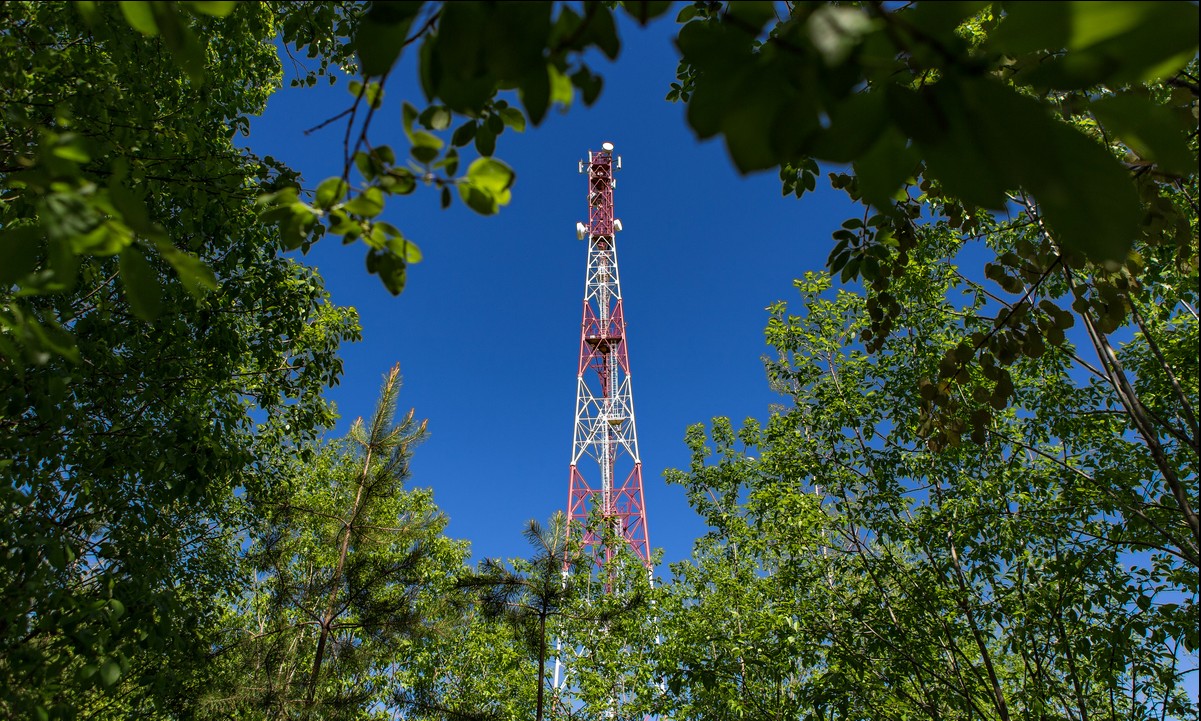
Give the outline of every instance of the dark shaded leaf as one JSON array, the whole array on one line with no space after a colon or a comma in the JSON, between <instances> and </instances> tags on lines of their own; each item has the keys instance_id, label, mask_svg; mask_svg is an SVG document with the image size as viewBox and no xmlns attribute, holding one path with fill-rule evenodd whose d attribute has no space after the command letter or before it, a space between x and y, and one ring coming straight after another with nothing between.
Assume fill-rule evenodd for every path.
<instances>
[{"instance_id":1,"label":"dark shaded leaf","mask_svg":"<svg viewBox=\"0 0 1201 721\"><path fill-rule=\"evenodd\" d=\"M1194 158L1188 146L1187 137L1188 128L1182 126L1173 111L1147 97L1127 92L1109 96L1094 101L1091 105L1094 114L1106 129L1143 158L1156 162L1167 172L1184 175L1196 170Z\"/></svg>"},{"instance_id":2,"label":"dark shaded leaf","mask_svg":"<svg viewBox=\"0 0 1201 721\"><path fill-rule=\"evenodd\" d=\"M624 10L628 13L642 25L646 25L647 22L667 12L673 4L668 0L624 0L621 4Z\"/></svg>"},{"instance_id":3,"label":"dark shaded leaf","mask_svg":"<svg viewBox=\"0 0 1201 721\"><path fill-rule=\"evenodd\" d=\"M853 94L830 110L830 126L819 134L813 147L813 154L820 159L840 163L850 163L875 143L889 123L889 110L884 93L877 91L867 91Z\"/></svg>"},{"instance_id":4,"label":"dark shaded leaf","mask_svg":"<svg viewBox=\"0 0 1201 721\"><path fill-rule=\"evenodd\" d=\"M422 6L423 2L377 2L372 4L372 9L364 16L357 29L354 39L354 46L360 61L360 70L365 77L378 76L387 73L400 55L413 21Z\"/></svg>"},{"instance_id":5,"label":"dark shaded leaf","mask_svg":"<svg viewBox=\"0 0 1201 721\"><path fill-rule=\"evenodd\" d=\"M545 116L550 104L551 92L550 76L546 67L532 69L522 80L519 86L519 97L532 124L537 126Z\"/></svg>"},{"instance_id":6,"label":"dark shaded leaf","mask_svg":"<svg viewBox=\"0 0 1201 721\"><path fill-rule=\"evenodd\" d=\"M7 285L15 283L35 270L43 243L42 234L36 226L17 226L0 230L0 285Z\"/></svg>"},{"instance_id":7,"label":"dark shaded leaf","mask_svg":"<svg viewBox=\"0 0 1201 721\"><path fill-rule=\"evenodd\" d=\"M151 266L136 246L129 246L120 253L119 263L121 278L131 310L138 317L146 321L154 321L161 312L161 291L158 274Z\"/></svg>"}]
</instances>

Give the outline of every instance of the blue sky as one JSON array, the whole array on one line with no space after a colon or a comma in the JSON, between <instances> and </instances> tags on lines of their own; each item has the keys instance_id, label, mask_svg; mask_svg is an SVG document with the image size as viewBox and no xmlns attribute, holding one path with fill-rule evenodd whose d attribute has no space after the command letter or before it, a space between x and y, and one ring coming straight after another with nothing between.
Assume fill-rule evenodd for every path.
<instances>
[{"instance_id":1,"label":"blue sky","mask_svg":"<svg viewBox=\"0 0 1201 721\"><path fill-rule=\"evenodd\" d=\"M496 155L518 172L512 203L495 217L480 217L458 202L444 212L432 187L390 201L383 217L420 245L425 260L410 268L408 288L394 298L365 270L363 245L341 246L336 237L319 242L305 259L319 268L336 303L359 309L364 340L343 348L346 372L342 384L328 393L344 416L337 433L373 408L383 373L399 362L405 383L400 403L429 421L429 440L415 452L412 485L431 487L450 520L449 535L471 540L475 557L526 555L521 529L530 518L543 520L566 507L586 248L574 235L575 222L587 219L586 178L578 174L577 161L608 140L624 159L615 196L616 215L625 223L618 246L650 538L667 563L689 557L693 540L706 531L679 488L665 485L663 469L688 467L689 453L682 440L686 426L718 416L766 418L770 404L783 400L768 389L763 369L765 309L774 300L795 298L791 280L824 265L833 229L855 212L843 194L822 186L802 200L783 198L775 172L739 177L720 141L698 142L684 120L684 106L664 101L678 62L670 17L641 28L621 17L622 54L616 63L594 58L590 66L605 77L605 89L594 107L574 106L565 115L552 111L539 127L500 136ZM342 123L306 137L302 132L349 106L351 98L342 80L333 87L285 88L273 97L264 116L253 121L248 146L259 155L272 154L302 172L307 188L342 170ZM390 143L401 157L408 151L400 125L400 99L425 107L410 56L393 73L371 131L373 144Z\"/></svg>"}]
</instances>

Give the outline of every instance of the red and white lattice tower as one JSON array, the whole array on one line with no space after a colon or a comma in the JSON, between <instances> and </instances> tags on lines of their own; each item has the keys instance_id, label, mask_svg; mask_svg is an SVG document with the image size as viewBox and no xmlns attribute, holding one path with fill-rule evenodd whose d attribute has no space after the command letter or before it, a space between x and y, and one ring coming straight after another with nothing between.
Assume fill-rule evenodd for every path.
<instances>
[{"instance_id":1,"label":"red and white lattice tower","mask_svg":"<svg viewBox=\"0 0 1201 721\"><path fill-rule=\"evenodd\" d=\"M614 217L614 173L621 168L621 158L613 154L613 144L605 142L600 151L589 151L587 163L580 161L580 172L588 172L588 224L577 223L577 237L588 240L588 256L579 357L574 433L570 467L570 486L567 515L573 525L587 526L594 511L612 528L614 537L624 540L649 570L651 561L642 482L642 469L637 440L626 330L618 269L615 238L622 222ZM599 529L586 530L582 543L599 564L607 565L617 550L604 543Z\"/></svg>"}]
</instances>

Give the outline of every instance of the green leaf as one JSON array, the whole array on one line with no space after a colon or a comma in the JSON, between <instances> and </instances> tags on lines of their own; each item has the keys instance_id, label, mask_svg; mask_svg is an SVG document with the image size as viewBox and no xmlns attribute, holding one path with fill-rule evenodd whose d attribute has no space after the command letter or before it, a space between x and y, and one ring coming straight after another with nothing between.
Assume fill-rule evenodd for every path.
<instances>
[{"instance_id":1,"label":"green leaf","mask_svg":"<svg viewBox=\"0 0 1201 721\"><path fill-rule=\"evenodd\" d=\"M745 68L742 77L736 80L734 94L728 97L728 105L721 119L721 128L731 157L740 172L746 173L771 167L779 163L781 155L776 129L790 113L781 113L786 99L779 91L779 76L766 70L751 66ZM792 126L793 117L788 117L787 125ZM788 127L789 132L795 132L794 128Z\"/></svg>"},{"instance_id":2,"label":"green leaf","mask_svg":"<svg viewBox=\"0 0 1201 721\"><path fill-rule=\"evenodd\" d=\"M381 177L379 182L381 187L385 192L393 194L404 195L412 193L416 187L416 179L413 173L405 168L392 168L388 173Z\"/></svg>"},{"instance_id":3,"label":"green leaf","mask_svg":"<svg viewBox=\"0 0 1201 721\"><path fill-rule=\"evenodd\" d=\"M400 55L413 21L422 6L422 2L376 2L362 19L354 36L353 45L358 55L362 74L367 77L384 75L390 70Z\"/></svg>"},{"instance_id":4,"label":"green leaf","mask_svg":"<svg viewBox=\"0 0 1201 721\"><path fill-rule=\"evenodd\" d=\"M383 91L377 82L371 81L366 84L363 96L370 108L377 109L381 106L383 97Z\"/></svg>"},{"instance_id":5,"label":"green leaf","mask_svg":"<svg viewBox=\"0 0 1201 721\"><path fill-rule=\"evenodd\" d=\"M1034 62L1024 79L1040 88L1080 89L1101 83L1116 84L1153 81L1174 74L1195 56L1198 45L1198 8L1194 2L1145 2L1013 3L1007 6L1005 19L989 41L999 50L1015 56L1040 51L1069 50Z\"/></svg>"},{"instance_id":6,"label":"green leaf","mask_svg":"<svg viewBox=\"0 0 1201 721\"><path fill-rule=\"evenodd\" d=\"M496 135L485 123L478 128L475 134L475 146L480 155L485 156L491 156L495 149Z\"/></svg>"},{"instance_id":7,"label":"green leaf","mask_svg":"<svg viewBox=\"0 0 1201 721\"><path fill-rule=\"evenodd\" d=\"M444 145L444 141L428 131L413 131L410 135L411 142L416 146L430 148L435 151L439 151Z\"/></svg>"},{"instance_id":8,"label":"green leaf","mask_svg":"<svg viewBox=\"0 0 1201 721\"><path fill-rule=\"evenodd\" d=\"M877 28L878 22L869 17L863 10L847 6L838 6L823 4L810 16L806 28L810 41L818 51L827 66L834 67L842 64L850 55L852 51L866 36Z\"/></svg>"},{"instance_id":9,"label":"green leaf","mask_svg":"<svg viewBox=\"0 0 1201 721\"><path fill-rule=\"evenodd\" d=\"M408 239L401 237L395 237L388 240L387 244L387 248L400 258L407 264L412 264L420 262L423 257L421 252L417 245Z\"/></svg>"},{"instance_id":10,"label":"green leaf","mask_svg":"<svg viewBox=\"0 0 1201 721\"><path fill-rule=\"evenodd\" d=\"M1049 134L1041 156L1036 157L1033 151L1027 159L1036 166L1024 173L1024 182L1038 202L1048 223L1066 248L1079 251L1094 262L1119 263L1124 260L1137 233L1142 214L1137 193L1125 169L1105 150L1073 128L1057 123L1055 132ZM1079 192L1081 188L1089 188L1087 193Z\"/></svg>"},{"instance_id":11,"label":"green leaf","mask_svg":"<svg viewBox=\"0 0 1201 721\"><path fill-rule=\"evenodd\" d=\"M434 105L429 107L419 115L419 120L424 126L430 129L439 131L446 130L450 126L453 116L449 109L439 105Z\"/></svg>"},{"instance_id":12,"label":"green leaf","mask_svg":"<svg viewBox=\"0 0 1201 721\"><path fill-rule=\"evenodd\" d=\"M159 252L175 270L187 291L194 297L202 297L206 292L216 290L219 286L215 275L212 270L193 254L178 249L168 242L159 240L155 245Z\"/></svg>"},{"instance_id":13,"label":"green leaf","mask_svg":"<svg viewBox=\"0 0 1201 721\"><path fill-rule=\"evenodd\" d=\"M452 176L457 173L460 158L457 149L451 148L446 153L443 158L433 165L433 168L444 169L447 175Z\"/></svg>"},{"instance_id":14,"label":"green leaf","mask_svg":"<svg viewBox=\"0 0 1201 721\"><path fill-rule=\"evenodd\" d=\"M531 123L537 126L545 116L550 104L551 93L550 72L547 68L536 68L525 76L519 86L519 97Z\"/></svg>"},{"instance_id":15,"label":"green leaf","mask_svg":"<svg viewBox=\"0 0 1201 721\"><path fill-rule=\"evenodd\" d=\"M52 148L51 153L56 157L82 164L88 162L90 158L89 154L84 146L84 140L75 134L67 134L60 137L60 142Z\"/></svg>"},{"instance_id":16,"label":"green leaf","mask_svg":"<svg viewBox=\"0 0 1201 721\"><path fill-rule=\"evenodd\" d=\"M125 224L115 220L107 220L88 232L75 235L71 239L71 247L74 252L81 255L108 256L118 253L132 243L134 238L133 233Z\"/></svg>"},{"instance_id":17,"label":"green leaf","mask_svg":"<svg viewBox=\"0 0 1201 721\"><path fill-rule=\"evenodd\" d=\"M73 4L86 24L91 25L95 19L97 11L97 4L96 0L74 0Z\"/></svg>"},{"instance_id":18,"label":"green leaf","mask_svg":"<svg viewBox=\"0 0 1201 721\"><path fill-rule=\"evenodd\" d=\"M108 189L109 197L116 210L120 212L123 220L133 231L147 238L154 238L162 235L164 231L161 227L154 224L150 219L147 207L143 199L114 177L110 182Z\"/></svg>"},{"instance_id":19,"label":"green leaf","mask_svg":"<svg viewBox=\"0 0 1201 721\"><path fill-rule=\"evenodd\" d=\"M623 0L621 4L624 10L642 25L646 25L649 21L666 13L671 8L672 2L668 0Z\"/></svg>"},{"instance_id":20,"label":"green leaf","mask_svg":"<svg viewBox=\"0 0 1201 721\"><path fill-rule=\"evenodd\" d=\"M99 677L103 686L110 687L114 685L121 675L121 669L119 664L115 661L110 660L101 665L99 671Z\"/></svg>"},{"instance_id":21,"label":"green leaf","mask_svg":"<svg viewBox=\"0 0 1201 721\"><path fill-rule=\"evenodd\" d=\"M378 159L380 163L386 166L395 164L396 160L395 153L389 145L378 145L372 151L372 156Z\"/></svg>"},{"instance_id":22,"label":"green leaf","mask_svg":"<svg viewBox=\"0 0 1201 721\"><path fill-rule=\"evenodd\" d=\"M542 64L542 50L549 21L550 6L542 3L494 4L470 2L442 4L437 36L423 45L423 60L426 47L431 47L428 63L432 92L428 93L431 99L439 99L453 111L477 116L492 99L503 78L507 86L523 73L528 73Z\"/></svg>"},{"instance_id":23,"label":"green leaf","mask_svg":"<svg viewBox=\"0 0 1201 721\"><path fill-rule=\"evenodd\" d=\"M369 187L364 192L342 206L347 212L369 218L379 215L383 211L384 203L382 191L376 187Z\"/></svg>"},{"instance_id":24,"label":"green leaf","mask_svg":"<svg viewBox=\"0 0 1201 721\"><path fill-rule=\"evenodd\" d=\"M469 120L454 131L452 135L451 144L455 147L461 147L472 141L476 132L477 126L477 121Z\"/></svg>"},{"instance_id":25,"label":"green leaf","mask_svg":"<svg viewBox=\"0 0 1201 721\"><path fill-rule=\"evenodd\" d=\"M582 67L571 75L572 84L580 90L585 105L591 106L599 96L603 86L603 78L593 75L587 67Z\"/></svg>"},{"instance_id":26,"label":"green leaf","mask_svg":"<svg viewBox=\"0 0 1201 721\"><path fill-rule=\"evenodd\" d=\"M227 17L234 9L238 3L234 0L192 0L183 4L199 13L217 17Z\"/></svg>"},{"instance_id":27,"label":"green leaf","mask_svg":"<svg viewBox=\"0 0 1201 721\"><path fill-rule=\"evenodd\" d=\"M620 42L611 9L601 5L594 13L587 27L587 40L597 46L610 60L614 60L618 57L620 50Z\"/></svg>"},{"instance_id":28,"label":"green leaf","mask_svg":"<svg viewBox=\"0 0 1201 721\"><path fill-rule=\"evenodd\" d=\"M776 18L776 11L772 2L765 0L741 0L737 2L731 2L726 5L726 16L747 31L756 34L762 31L763 25Z\"/></svg>"},{"instance_id":29,"label":"green leaf","mask_svg":"<svg viewBox=\"0 0 1201 721\"><path fill-rule=\"evenodd\" d=\"M1052 117L1039 102L992 81L980 80L959 84L959 93L967 105L964 119L973 129L958 136L991 150L987 167L1008 185L1020 185L1031 192L1063 247L1081 252L1095 262L1120 262L1125 258L1143 218L1138 196L1125 168L1103 147L1072 127ZM1013 137L1023 138L1021 143L1006 142Z\"/></svg>"},{"instance_id":30,"label":"green leaf","mask_svg":"<svg viewBox=\"0 0 1201 721\"><path fill-rule=\"evenodd\" d=\"M501 205L509 203L509 192L515 181L515 173L509 166L499 160L488 158L479 158L472 162L467 171L467 178L472 185L496 197Z\"/></svg>"},{"instance_id":31,"label":"green leaf","mask_svg":"<svg viewBox=\"0 0 1201 721\"><path fill-rule=\"evenodd\" d=\"M420 115L416 108L406 101L402 103L402 126L407 136L411 138L413 125Z\"/></svg>"},{"instance_id":32,"label":"green leaf","mask_svg":"<svg viewBox=\"0 0 1201 721\"><path fill-rule=\"evenodd\" d=\"M874 144L889 124L889 117L884 93L877 91L865 91L853 94L830 110L830 126L819 134L813 147L813 155L821 159L838 163L845 163L853 161Z\"/></svg>"},{"instance_id":33,"label":"green leaf","mask_svg":"<svg viewBox=\"0 0 1201 721\"><path fill-rule=\"evenodd\" d=\"M421 163L430 163L439 155L439 151L443 146L443 141L436 136L425 131L415 131L409 134L413 144L410 151L412 156Z\"/></svg>"},{"instance_id":34,"label":"green leaf","mask_svg":"<svg viewBox=\"0 0 1201 721\"><path fill-rule=\"evenodd\" d=\"M376 159L370 154L364 151L356 151L353 157L354 164L364 178L368 181L374 180L377 176L381 169Z\"/></svg>"},{"instance_id":35,"label":"green leaf","mask_svg":"<svg viewBox=\"0 0 1201 721\"><path fill-rule=\"evenodd\" d=\"M916 149L908 146L905 136L890 127L866 153L861 154L854 164L859 189L865 199L876 208L885 209L892 207L894 197L905 181L914 175L919 159Z\"/></svg>"},{"instance_id":36,"label":"green leaf","mask_svg":"<svg viewBox=\"0 0 1201 721\"><path fill-rule=\"evenodd\" d=\"M573 86L569 77L552 64L547 64L548 77L550 85L550 96L551 102L560 104L565 108L570 106L574 97L574 93Z\"/></svg>"},{"instance_id":37,"label":"green leaf","mask_svg":"<svg viewBox=\"0 0 1201 721\"><path fill-rule=\"evenodd\" d=\"M137 31L148 37L156 36L159 31L150 2L143 0L120 0L119 5L126 22Z\"/></svg>"},{"instance_id":38,"label":"green leaf","mask_svg":"<svg viewBox=\"0 0 1201 721\"><path fill-rule=\"evenodd\" d=\"M1019 186L1018 162L1015 157L1029 155L1029 149L1024 143L1016 146L1007 141L1017 133L1007 116L995 114L1008 111L1020 112L1023 131L1046 135L1053 121L1034 100L1033 109L1012 91L988 81L978 80L961 82L956 78L949 78L916 96L899 93L889 95L890 105L906 98L914 100L906 116L916 118L921 111L938 120L933 132L929 129L913 136L925 158L927 176L939 180L948 193L974 205L996 209L1003 208L1007 201L1006 191Z\"/></svg>"},{"instance_id":39,"label":"green leaf","mask_svg":"<svg viewBox=\"0 0 1201 721\"><path fill-rule=\"evenodd\" d=\"M389 249L372 249L365 258L368 272L379 276L388 291L394 295L401 293L406 285L407 277L407 265L403 257L393 252Z\"/></svg>"},{"instance_id":40,"label":"green leaf","mask_svg":"<svg viewBox=\"0 0 1201 721\"><path fill-rule=\"evenodd\" d=\"M36 226L26 225L0 229L0 287L16 283L36 269L44 240L41 232Z\"/></svg>"},{"instance_id":41,"label":"green leaf","mask_svg":"<svg viewBox=\"0 0 1201 721\"><path fill-rule=\"evenodd\" d=\"M349 191L349 184L338 177L331 177L323 181L318 187L315 194L315 204L317 208L327 209L339 202L346 196Z\"/></svg>"},{"instance_id":42,"label":"green leaf","mask_svg":"<svg viewBox=\"0 0 1201 721\"><path fill-rule=\"evenodd\" d=\"M196 36L185 23L183 18L175 6L167 3L151 3L151 9L154 14L154 19L164 43L178 64L184 69L192 83L198 86L204 83L206 62L205 53Z\"/></svg>"},{"instance_id":43,"label":"green leaf","mask_svg":"<svg viewBox=\"0 0 1201 721\"><path fill-rule=\"evenodd\" d=\"M1116 136L1142 158L1156 162L1167 172L1186 176L1196 169L1194 158L1188 146L1187 135L1188 129L1181 124L1173 111L1147 97L1127 92L1100 98L1091 104L1093 113L1109 133Z\"/></svg>"},{"instance_id":44,"label":"green leaf","mask_svg":"<svg viewBox=\"0 0 1201 721\"><path fill-rule=\"evenodd\" d=\"M989 2L974 0L969 1L949 0L942 0L937 2L924 2L916 4L902 16L906 22L919 29L927 37L943 39L943 43L965 21L989 6Z\"/></svg>"},{"instance_id":45,"label":"green leaf","mask_svg":"<svg viewBox=\"0 0 1201 721\"><path fill-rule=\"evenodd\" d=\"M154 321L161 313L161 291L158 275L136 246L129 246L121 252L119 265L122 282L125 286L126 296L134 315L146 321Z\"/></svg>"},{"instance_id":46,"label":"green leaf","mask_svg":"<svg viewBox=\"0 0 1201 721\"><path fill-rule=\"evenodd\" d=\"M518 108L512 107L504 107L499 112L505 126L513 129L518 132L524 132L526 125L526 120L524 115Z\"/></svg>"},{"instance_id":47,"label":"green leaf","mask_svg":"<svg viewBox=\"0 0 1201 721\"><path fill-rule=\"evenodd\" d=\"M545 63L545 51L551 31L552 3L506 3L493 5L483 33L484 41L480 61L490 77L489 84L491 88L511 86L513 82ZM608 11L598 8L596 22L603 23L601 16Z\"/></svg>"},{"instance_id":48,"label":"green leaf","mask_svg":"<svg viewBox=\"0 0 1201 721\"><path fill-rule=\"evenodd\" d=\"M511 187L515 180L515 174L509 166L494 158L483 157L476 160L469 166L466 177L466 182L459 183L458 188L461 197L468 206L480 214L487 215L495 214L500 206L507 205L511 198Z\"/></svg>"}]
</instances>

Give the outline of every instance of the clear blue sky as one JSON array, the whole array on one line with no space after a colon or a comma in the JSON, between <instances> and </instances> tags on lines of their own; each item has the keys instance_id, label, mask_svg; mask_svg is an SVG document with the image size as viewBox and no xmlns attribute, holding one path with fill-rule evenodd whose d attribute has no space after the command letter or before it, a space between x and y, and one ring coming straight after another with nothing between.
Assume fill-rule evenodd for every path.
<instances>
[{"instance_id":1,"label":"clear blue sky","mask_svg":"<svg viewBox=\"0 0 1201 721\"><path fill-rule=\"evenodd\" d=\"M684 106L663 100L678 64L672 19L664 18L645 29L621 22L622 54L615 64L599 58L591 66L605 76L605 91L591 109L578 104L562 116L553 110L539 127L500 136L496 154L518 173L512 203L493 218L480 217L458 202L444 212L432 187L390 201L384 216L420 245L425 260L410 268L408 288L395 299L365 270L363 245L342 246L336 237L321 241L305 259L320 268L335 303L357 307L363 326L363 342L343 348L346 376L330 394L344 417L336 432L373 408L382 375L398 362L405 380L400 403L429 421L429 440L415 452L412 485L430 487L450 519L449 535L471 540L475 557L526 555L521 529L530 518L543 520L566 506L586 247L574 234L575 222L587 219L586 184L576 161L609 140L624 159L614 203L624 226L618 246L651 545L664 550L666 563L689 557L693 540L706 531L679 488L665 485L663 469L688 467L689 453L682 440L686 426L718 416L766 418L770 404L783 400L768 389L761 361L768 304L797 296L790 281L824 265L833 229L855 213L843 194L821 186L802 200L782 197L778 179L772 171L743 179L733 168L721 141L698 142L684 120ZM343 128L339 122L306 138L302 132L350 105L345 81L331 88L285 89L275 95L245 143L257 153L274 155L302 172L308 189L341 170ZM398 106L403 97L424 108L411 56L389 78L386 102L373 123L372 142L392 144L400 157L407 153Z\"/></svg>"}]
</instances>

